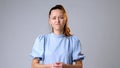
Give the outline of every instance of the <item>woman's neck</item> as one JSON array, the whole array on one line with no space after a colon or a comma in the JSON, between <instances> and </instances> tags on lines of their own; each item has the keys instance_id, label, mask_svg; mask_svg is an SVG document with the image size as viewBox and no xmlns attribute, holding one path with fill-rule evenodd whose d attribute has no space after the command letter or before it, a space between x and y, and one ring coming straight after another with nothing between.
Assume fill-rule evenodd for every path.
<instances>
[{"instance_id":1,"label":"woman's neck","mask_svg":"<svg viewBox=\"0 0 120 68\"><path fill-rule=\"evenodd\" d=\"M58 35L63 34L63 30L54 30L53 34L54 33Z\"/></svg>"}]
</instances>

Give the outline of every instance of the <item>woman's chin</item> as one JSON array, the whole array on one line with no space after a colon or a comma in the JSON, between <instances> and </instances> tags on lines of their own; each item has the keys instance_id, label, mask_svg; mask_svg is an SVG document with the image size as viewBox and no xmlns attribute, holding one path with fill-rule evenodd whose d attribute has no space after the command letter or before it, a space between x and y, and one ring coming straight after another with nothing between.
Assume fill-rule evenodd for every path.
<instances>
[{"instance_id":1,"label":"woman's chin","mask_svg":"<svg viewBox=\"0 0 120 68\"><path fill-rule=\"evenodd\" d=\"M64 29L60 28L56 28L55 30L58 31L62 31Z\"/></svg>"}]
</instances>

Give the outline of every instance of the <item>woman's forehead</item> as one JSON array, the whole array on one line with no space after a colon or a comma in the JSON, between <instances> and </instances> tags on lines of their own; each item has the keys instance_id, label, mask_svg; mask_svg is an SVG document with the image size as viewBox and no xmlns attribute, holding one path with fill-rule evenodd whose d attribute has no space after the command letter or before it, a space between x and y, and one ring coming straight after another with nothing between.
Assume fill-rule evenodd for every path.
<instances>
[{"instance_id":1,"label":"woman's forehead","mask_svg":"<svg viewBox=\"0 0 120 68\"><path fill-rule=\"evenodd\" d=\"M52 10L51 13L52 14L64 14L62 10L58 9L54 9L56 10Z\"/></svg>"}]
</instances>

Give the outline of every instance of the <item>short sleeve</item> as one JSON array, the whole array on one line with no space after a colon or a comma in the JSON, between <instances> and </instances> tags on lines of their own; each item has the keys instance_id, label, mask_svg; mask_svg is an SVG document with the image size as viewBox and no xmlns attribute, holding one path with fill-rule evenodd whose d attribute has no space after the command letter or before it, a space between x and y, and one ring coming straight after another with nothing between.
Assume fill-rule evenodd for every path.
<instances>
[{"instance_id":1,"label":"short sleeve","mask_svg":"<svg viewBox=\"0 0 120 68\"><path fill-rule=\"evenodd\" d=\"M37 57L38 58L41 60L43 59L44 49L44 36L41 35L37 37L34 43L31 54L29 55L33 58L32 59Z\"/></svg>"},{"instance_id":2,"label":"short sleeve","mask_svg":"<svg viewBox=\"0 0 120 68\"><path fill-rule=\"evenodd\" d=\"M73 43L74 47L73 45L73 51L72 58L73 56L73 61L78 60L83 60L84 58L84 56L81 52L81 46L80 48L81 44L80 46L80 40L78 39L76 40L74 40Z\"/></svg>"}]
</instances>

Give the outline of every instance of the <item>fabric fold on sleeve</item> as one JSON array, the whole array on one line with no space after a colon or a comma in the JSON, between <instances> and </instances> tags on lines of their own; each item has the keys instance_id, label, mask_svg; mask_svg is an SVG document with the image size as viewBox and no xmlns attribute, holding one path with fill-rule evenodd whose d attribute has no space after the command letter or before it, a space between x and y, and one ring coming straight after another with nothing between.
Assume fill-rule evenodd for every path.
<instances>
[{"instance_id":1,"label":"fabric fold on sleeve","mask_svg":"<svg viewBox=\"0 0 120 68\"><path fill-rule=\"evenodd\" d=\"M74 44L73 49L73 53L72 58L73 56L73 61L79 60L83 60L85 56L83 56L85 55L81 53L81 48L80 41L81 40L78 39L74 40L73 46Z\"/></svg>"},{"instance_id":2,"label":"fabric fold on sleeve","mask_svg":"<svg viewBox=\"0 0 120 68\"><path fill-rule=\"evenodd\" d=\"M32 58L32 59L36 58L40 58L38 59L42 60L44 55L43 56L44 52L44 36L43 35L39 35L36 39L33 46L32 51L30 55Z\"/></svg>"}]
</instances>

